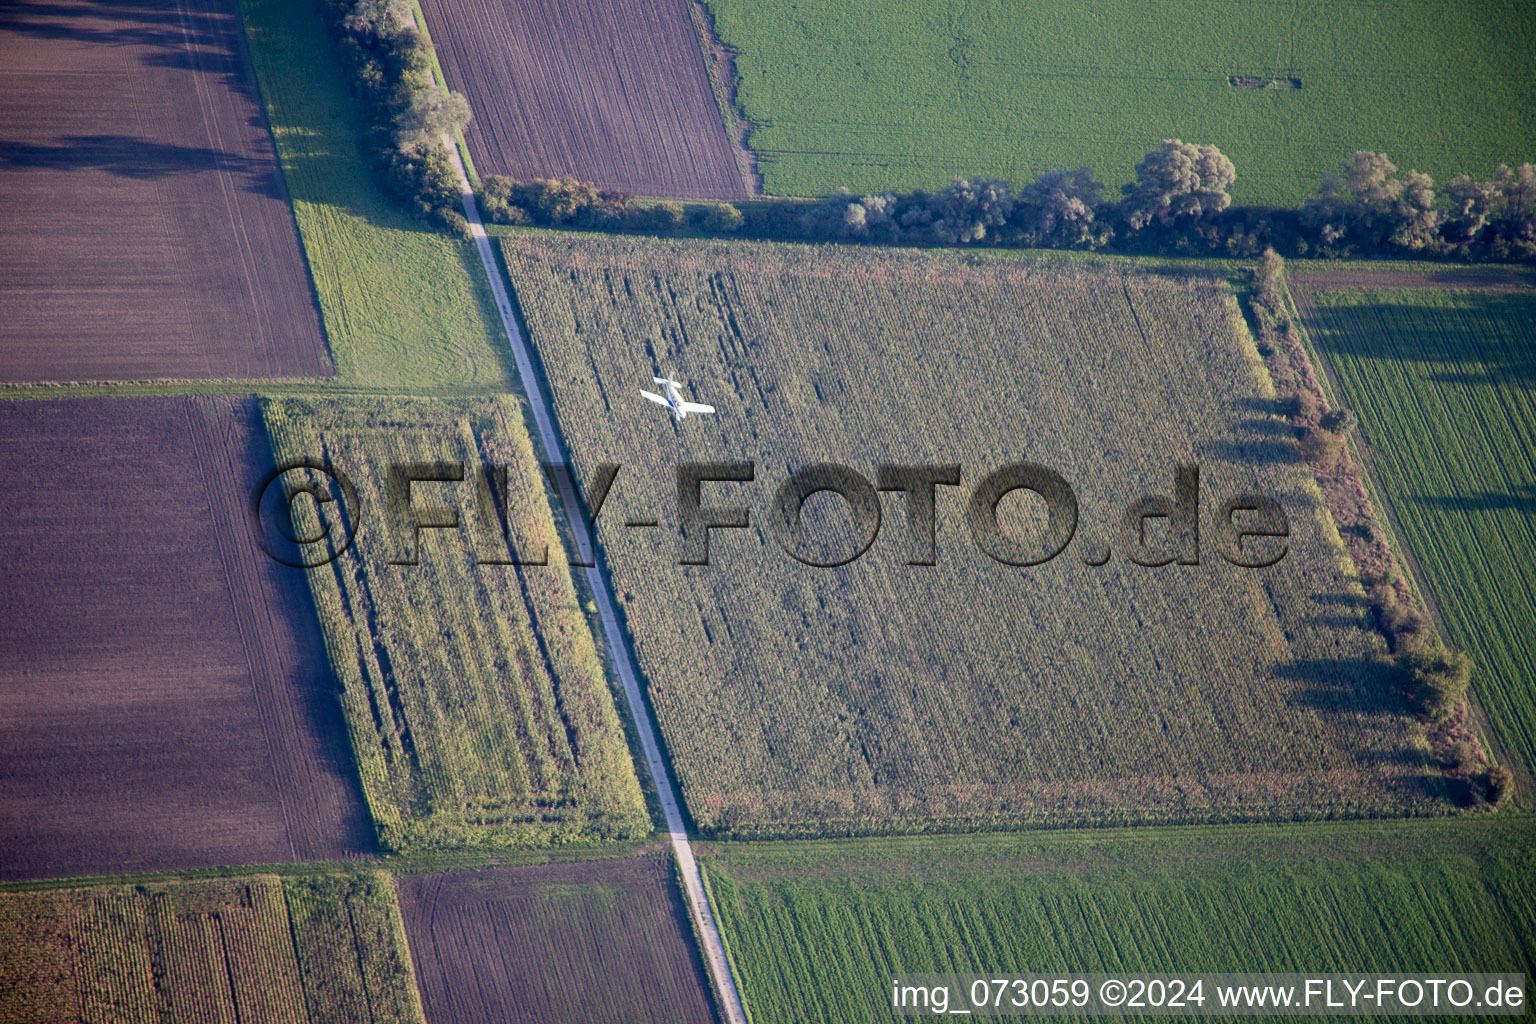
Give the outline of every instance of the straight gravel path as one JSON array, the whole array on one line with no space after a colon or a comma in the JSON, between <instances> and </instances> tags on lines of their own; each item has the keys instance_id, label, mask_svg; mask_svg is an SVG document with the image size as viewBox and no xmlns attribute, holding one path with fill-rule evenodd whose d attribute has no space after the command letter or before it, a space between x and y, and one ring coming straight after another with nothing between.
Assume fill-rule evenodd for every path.
<instances>
[{"instance_id":1,"label":"straight gravel path","mask_svg":"<svg viewBox=\"0 0 1536 1024\"><path fill-rule=\"evenodd\" d=\"M598 606L600 622L664 810L665 824L682 875L689 908L727 1024L747 1024L740 993L725 953L722 938L704 889L703 882L684 823L677 788L660 750L654 725L642 697L631 655L622 633L608 583L596 563L593 548L595 538L579 536L582 519L572 473L562 473L559 482L562 500L576 545L586 548L583 560L594 565L583 570ZM538 384L527 339L523 336L505 288L469 182L453 139L443 138L459 176L464 212L490 285L545 452L552 461L562 449L550 407Z\"/></svg>"}]
</instances>

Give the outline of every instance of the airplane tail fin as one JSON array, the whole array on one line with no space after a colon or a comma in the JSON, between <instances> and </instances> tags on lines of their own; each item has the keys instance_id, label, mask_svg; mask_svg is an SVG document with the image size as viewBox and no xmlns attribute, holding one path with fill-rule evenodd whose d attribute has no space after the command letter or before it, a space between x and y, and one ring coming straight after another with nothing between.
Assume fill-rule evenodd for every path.
<instances>
[{"instance_id":1,"label":"airplane tail fin","mask_svg":"<svg viewBox=\"0 0 1536 1024\"><path fill-rule=\"evenodd\" d=\"M678 382L665 378L656 377L652 379L654 383L664 385L670 384L681 389L682 385Z\"/></svg>"}]
</instances>

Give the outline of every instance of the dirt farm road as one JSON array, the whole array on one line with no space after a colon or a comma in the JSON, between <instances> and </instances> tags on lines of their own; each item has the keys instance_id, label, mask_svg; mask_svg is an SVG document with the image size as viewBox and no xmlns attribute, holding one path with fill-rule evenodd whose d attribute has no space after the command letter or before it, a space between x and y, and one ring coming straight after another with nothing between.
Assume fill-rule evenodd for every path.
<instances>
[{"instance_id":1,"label":"dirt farm road","mask_svg":"<svg viewBox=\"0 0 1536 1024\"><path fill-rule=\"evenodd\" d=\"M583 569L599 609L599 618L662 805L672 848L681 870L690 911L727 1024L747 1024L739 990L724 951L722 938L705 894L701 872L696 861L681 812L678 792L669 768L661 754L654 725L643 700L632 658L619 625L610 589L599 566ZM446 135L443 140L460 178L463 207L505 331L513 351L520 378L547 457L554 461L562 450L549 405L538 384L529 347L514 314L455 141ZM561 498L577 544L587 543L584 561L597 563L590 548L594 539L579 537L581 520L573 473L560 474Z\"/></svg>"}]
</instances>

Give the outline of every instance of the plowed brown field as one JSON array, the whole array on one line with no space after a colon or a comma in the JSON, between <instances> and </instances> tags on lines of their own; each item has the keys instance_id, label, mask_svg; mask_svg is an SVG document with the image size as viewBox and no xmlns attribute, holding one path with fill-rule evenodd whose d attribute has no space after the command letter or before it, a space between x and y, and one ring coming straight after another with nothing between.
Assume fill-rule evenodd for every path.
<instances>
[{"instance_id":1,"label":"plowed brown field","mask_svg":"<svg viewBox=\"0 0 1536 1024\"><path fill-rule=\"evenodd\" d=\"M244 503L271 463L255 402L241 399L119 399L0 403L0 556L7 568L0 600L0 879L340 857L371 846L371 834L348 751L335 689L302 571L279 566L260 553L246 528Z\"/></svg>"},{"instance_id":2,"label":"plowed brown field","mask_svg":"<svg viewBox=\"0 0 1536 1024\"><path fill-rule=\"evenodd\" d=\"M21 3L0 6L0 311L0 381L315 376L332 372L272 141L253 77L234 0L83 0L67 4Z\"/></svg>"},{"instance_id":3,"label":"plowed brown field","mask_svg":"<svg viewBox=\"0 0 1536 1024\"><path fill-rule=\"evenodd\" d=\"M475 117L465 136L478 172L524 179L568 175L641 195L710 199L744 198L747 193L710 84L699 40L684 0L595 0L577 5L551 0L424 0L423 5L447 83L468 97Z\"/></svg>"},{"instance_id":4,"label":"plowed brown field","mask_svg":"<svg viewBox=\"0 0 1536 1024\"><path fill-rule=\"evenodd\" d=\"M703 970L688 932L686 914L669 859L659 853L630 859L501 868L399 877L399 899L428 1024L517 1024L552 1021L690 1024L715 1021Z\"/></svg>"}]
</instances>

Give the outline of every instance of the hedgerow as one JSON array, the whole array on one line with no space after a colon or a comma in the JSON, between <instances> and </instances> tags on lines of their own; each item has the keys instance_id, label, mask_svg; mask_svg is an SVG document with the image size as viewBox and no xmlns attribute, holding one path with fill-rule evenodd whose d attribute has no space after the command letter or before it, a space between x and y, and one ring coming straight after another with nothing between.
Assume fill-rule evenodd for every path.
<instances>
[{"instance_id":1,"label":"hedgerow","mask_svg":"<svg viewBox=\"0 0 1536 1024\"><path fill-rule=\"evenodd\" d=\"M429 45L415 24L410 0L324 0L323 11L336 42L345 72L359 102L366 123L365 146L383 182L395 196L417 216L461 235L468 235L468 224L460 210L461 193L458 177L441 137L467 125L471 117L467 102L461 94L441 90L432 77Z\"/></svg>"},{"instance_id":2,"label":"hedgerow","mask_svg":"<svg viewBox=\"0 0 1536 1024\"><path fill-rule=\"evenodd\" d=\"M1501 803L1510 788L1508 772L1487 754L1468 720L1467 689L1474 665L1467 655L1451 648L1439 637L1413 588L1404 577L1346 442L1358 421L1346 407L1330 407L1299 338L1300 329L1291 316L1284 294L1284 261L1269 249L1255 268L1249 306L1258 327L1258 347L1276 387L1279 408L1295 431L1301 456L1312 471L1354 563L1360 570L1370 608L1391 650L1400 685L1414 709L1455 793L1466 803Z\"/></svg>"},{"instance_id":3,"label":"hedgerow","mask_svg":"<svg viewBox=\"0 0 1536 1024\"><path fill-rule=\"evenodd\" d=\"M945 246L971 245L1251 257L1271 248L1293 256L1349 257L1376 254L1471 260L1536 260L1536 165L1498 168L1487 182L1460 175L1439 194L1428 175L1412 171L1402 175L1384 155L1360 152L1327 177L1302 208L1232 207L1228 193L1238 171L1215 147L1167 140L1137 167L1137 181L1110 199L1090 168L1049 172L1019 189L995 177L956 178L944 190L856 195L844 189L819 201L779 200L711 204L691 219L657 214L658 207L570 178L519 183L503 177L488 177L480 197L493 222L665 234L687 228L694 233L785 240Z\"/></svg>"}]
</instances>

